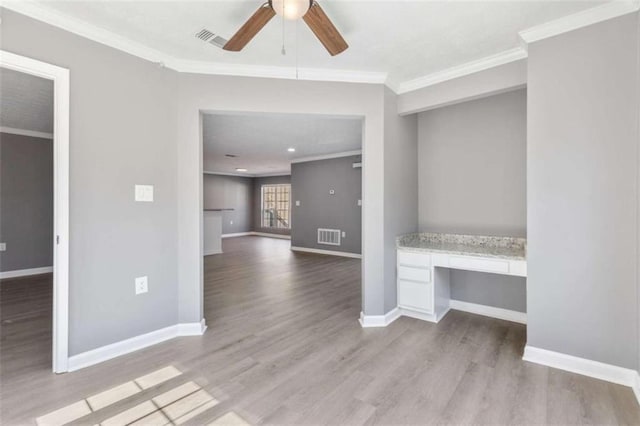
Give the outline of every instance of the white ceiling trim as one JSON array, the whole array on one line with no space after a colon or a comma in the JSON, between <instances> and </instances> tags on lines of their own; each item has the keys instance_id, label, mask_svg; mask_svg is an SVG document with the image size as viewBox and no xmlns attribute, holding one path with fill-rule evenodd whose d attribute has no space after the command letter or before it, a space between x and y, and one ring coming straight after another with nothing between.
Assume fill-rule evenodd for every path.
<instances>
[{"instance_id":1,"label":"white ceiling trim","mask_svg":"<svg viewBox=\"0 0 640 426\"><path fill-rule=\"evenodd\" d=\"M86 38L169 68L179 72L204 74L305 80L376 84L384 84L387 79L387 73L379 72L369 72L349 70L334 70L309 68L277 67L235 64L228 64L200 61L182 60L143 45L109 31L61 13L42 4L29 1L11 1L1 4L6 8L65 30Z\"/></svg>"},{"instance_id":2,"label":"white ceiling trim","mask_svg":"<svg viewBox=\"0 0 640 426\"><path fill-rule=\"evenodd\" d=\"M50 133L28 130L24 129L20 129L8 127L4 127L0 126L0 133L12 134L17 135L46 139L52 140L54 136L52 133Z\"/></svg>"},{"instance_id":3,"label":"white ceiling trim","mask_svg":"<svg viewBox=\"0 0 640 426\"><path fill-rule=\"evenodd\" d=\"M522 41L527 44L591 25L600 22L640 10L640 1L636 0L630 1L614 1L592 8L525 30L519 32L519 36Z\"/></svg>"},{"instance_id":4,"label":"white ceiling trim","mask_svg":"<svg viewBox=\"0 0 640 426\"><path fill-rule=\"evenodd\" d=\"M149 61L159 63L170 62L170 57L162 52L153 49L111 32L64 14L59 13L55 10L38 3L26 0L24 1L12 1L2 2L2 7L6 8L86 38L122 51Z\"/></svg>"},{"instance_id":5,"label":"white ceiling trim","mask_svg":"<svg viewBox=\"0 0 640 426\"><path fill-rule=\"evenodd\" d=\"M267 78L291 79L296 80L341 82L356 83L379 84L384 84L387 79L387 73L357 71L349 70L339 70L308 68L300 68L265 66L237 64L226 64L201 61L174 60L165 64L165 65L180 72L204 74Z\"/></svg>"},{"instance_id":6,"label":"white ceiling trim","mask_svg":"<svg viewBox=\"0 0 640 426\"><path fill-rule=\"evenodd\" d=\"M246 173L229 173L221 172L207 171L203 171L203 175L213 175L230 176L241 177L252 178L256 176L254 174Z\"/></svg>"},{"instance_id":7,"label":"white ceiling trim","mask_svg":"<svg viewBox=\"0 0 640 426\"><path fill-rule=\"evenodd\" d=\"M436 84L495 67L519 60L527 57L527 51L520 47L509 50L474 61L470 62L422 77L405 82L399 84L396 93L402 94L430 86Z\"/></svg>"},{"instance_id":8,"label":"white ceiling trim","mask_svg":"<svg viewBox=\"0 0 640 426\"><path fill-rule=\"evenodd\" d=\"M323 81L376 84L385 84L397 94L402 94L522 59L527 57L526 45L530 43L640 10L640 0L617 0L580 12L519 32L523 46L506 51L408 81L398 83L388 80L387 72L370 72L347 70L336 70L305 68L299 69L292 68L234 64L226 64L198 61L181 60L118 35L112 32L60 13L42 4L31 1L19 1L3 2L3 7L55 26L81 36L180 72L204 74Z\"/></svg>"},{"instance_id":9,"label":"white ceiling trim","mask_svg":"<svg viewBox=\"0 0 640 426\"><path fill-rule=\"evenodd\" d=\"M286 176L290 176L291 174L290 172L284 171L282 172L278 172L262 173L256 174L255 177L269 177Z\"/></svg>"},{"instance_id":10,"label":"white ceiling trim","mask_svg":"<svg viewBox=\"0 0 640 426\"><path fill-rule=\"evenodd\" d=\"M291 163L298 163L314 161L330 159L345 157L351 156L362 155L362 150L355 150L353 151L349 151L338 153L322 155L315 156L303 157L291 160Z\"/></svg>"}]
</instances>

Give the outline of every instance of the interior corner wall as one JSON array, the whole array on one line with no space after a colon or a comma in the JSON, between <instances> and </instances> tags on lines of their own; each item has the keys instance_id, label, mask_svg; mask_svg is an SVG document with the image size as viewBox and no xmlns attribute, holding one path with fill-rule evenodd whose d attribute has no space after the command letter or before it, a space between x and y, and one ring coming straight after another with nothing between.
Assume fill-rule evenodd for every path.
<instances>
[{"instance_id":1,"label":"interior corner wall","mask_svg":"<svg viewBox=\"0 0 640 426\"><path fill-rule=\"evenodd\" d=\"M418 146L419 178L419 227L421 232L433 232L527 237L526 210L526 98L526 88L510 92L440 108L419 114ZM526 312L526 278L453 270L451 274L451 299L522 312Z\"/></svg>"},{"instance_id":2,"label":"interior corner wall","mask_svg":"<svg viewBox=\"0 0 640 426\"><path fill-rule=\"evenodd\" d=\"M3 50L70 69L70 201L69 340L69 354L73 355L169 326L177 323L177 199L176 124L177 73L111 48L5 9L0 9L1 17L0 35ZM155 189L154 203L134 203L134 184L153 184ZM150 292L135 296L134 278L148 275Z\"/></svg>"},{"instance_id":3,"label":"interior corner wall","mask_svg":"<svg viewBox=\"0 0 640 426\"><path fill-rule=\"evenodd\" d=\"M362 207L357 204L362 198L362 169L353 167L354 163L361 162L361 155L344 157L296 163L291 164L292 202L292 247L299 247L361 254L362 228ZM338 229L345 234L338 246L317 243L318 228ZM330 190L334 190L334 194L330 194ZM295 205L300 201L300 206Z\"/></svg>"},{"instance_id":4,"label":"interior corner wall","mask_svg":"<svg viewBox=\"0 0 640 426\"><path fill-rule=\"evenodd\" d=\"M255 232L283 235L291 235L291 229L283 229L263 228L261 224L262 206L261 207L262 199L262 186L272 184L291 184L291 175L284 175L280 176L273 176L257 177L253 179L254 183L253 188L253 202L252 223L251 230Z\"/></svg>"},{"instance_id":5,"label":"interior corner wall","mask_svg":"<svg viewBox=\"0 0 640 426\"><path fill-rule=\"evenodd\" d=\"M384 98L384 170L384 246L384 280L385 284L384 299L384 314L397 307L396 262L396 238L400 235L418 231L418 173L417 146L418 138L417 115L398 116L398 96L389 89L385 87Z\"/></svg>"},{"instance_id":6,"label":"interior corner wall","mask_svg":"<svg viewBox=\"0 0 640 426\"><path fill-rule=\"evenodd\" d=\"M244 233L252 231L252 220L254 185L254 178L250 177L204 174L203 179L203 204L204 208L217 209L233 209L232 211L222 211L222 234Z\"/></svg>"},{"instance_id":7,"label":"interior corner wall","mask_svg":"<svg viewBox=\"0 0 640 426\"><path fill-rule=\"evenodd\" d=\"M46 267L51 267L53 262L53 140L28 136L0 133L0 241L6 244L6 249L0 257L0 272L4 272Z\"/></svg>"},{"instance_id":8,"label":"interior corner wall","mask_svg":"<svg viewBox=\"0 0 640 426\"><path fill-rule=\"evenodd\" d=\"M633 13L533 43L528 46L528 206L528 345L626 368L638 368L638 299L637 294L638 240L638 146L640 138L638 126L639 82L638 56L640 47L638 13Z\"/></svg>"}]
</instances>

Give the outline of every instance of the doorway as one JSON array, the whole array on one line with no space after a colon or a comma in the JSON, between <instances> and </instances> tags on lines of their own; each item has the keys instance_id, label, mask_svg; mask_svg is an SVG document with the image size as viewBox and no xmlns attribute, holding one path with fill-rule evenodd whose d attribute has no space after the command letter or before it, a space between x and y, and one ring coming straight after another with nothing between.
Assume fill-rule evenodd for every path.
<instances>
[{"instance_id":1,"label":"doorway","mask_svg":"<svg viewBox=\"0 0 640 426\"><path fill-rule=\"evenodd\" d=\"M327 270L337 271L330 279L339 282L344 279L344 288L324 297L350 301L353 318L359 316L361 303L362 213L363 118L359 117L309 114L201 111L203 188L204 309L208 322L224 320L225 311L232 315L236 304L250 303L256 296L275 297L296 315L295 309L303 292L326 291ZM249 324L259 320L249 314L244 320ZM226 277L221 282L214 277ZM311 310L303 315L315 315Z\"/></svg>"},{"instance_id":2,"label":"doorway","mask_svg":"<svg viewBox=\"0 0 640 426\"><path fill-rule=\"evenodd\" d=\"M8 52L0 50L0 68L8 73L25 77L34 77L51 81L53 85L51 129L52 183L52 229L48 235L50 247L52 282L52 316L51 320L52 336L52 370L56 373L66 372L68 368L69 257L69 70L60 67ZM22 137L43 137L45 132L22 132ZM3 254L13 249L9 244ZM36 270L34 272L43 272L37 268L26 268Z\"/></svg>"}]
</instances>

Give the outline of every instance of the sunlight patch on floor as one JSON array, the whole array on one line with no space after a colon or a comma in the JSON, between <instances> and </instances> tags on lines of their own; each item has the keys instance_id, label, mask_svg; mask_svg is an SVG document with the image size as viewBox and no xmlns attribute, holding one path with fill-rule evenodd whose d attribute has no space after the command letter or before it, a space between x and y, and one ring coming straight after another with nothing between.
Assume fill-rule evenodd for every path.
<instances>
[{"instance_id":1,"label":"sunlight patch on floor","mask_svg":"<svg viewBox=\"0 0 640 426\"><path fill-rule=\"evenodd\" d=\"M139 426L180 425L189 421L218 405L220 402L194 381L189 381L122 411L100 422L100 426L114 426L135 425ZM169 366L146 375L96 394L40 417L36 419L38 425L56 426L70 423L97 412L118 402L124 401L144 391L183 374L173 366ZM250 425L234 412L229 412L210 423L214 426L245 426Z\"/></svg>"},{"instance_id":2,"label":"sunlight patch on floor","mask_svg":"<svg viewBox=\"0 0 640 426\"><path fill-rule=\"evenodd\" d=\"M178 369L172 366L168 366L159 370L91 396L37 418L36 419L36 424L51 426L67 424L113 404L126 399L142 391L167 381L182 374Z\"/></svg>"}]
</instances>

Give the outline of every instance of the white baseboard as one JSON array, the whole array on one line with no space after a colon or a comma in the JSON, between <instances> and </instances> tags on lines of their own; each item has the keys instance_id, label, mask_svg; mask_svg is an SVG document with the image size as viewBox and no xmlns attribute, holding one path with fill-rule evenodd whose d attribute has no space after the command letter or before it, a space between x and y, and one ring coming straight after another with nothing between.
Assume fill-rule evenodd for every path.
<instances>
[{"instance_id":1,"label":"white baseboard","mask_svg":"<svg viewBox=\"0 0 640 426\"><path fill-rule=\"evenodd\" d=\"M378 327L386 327L394 321L401 316L400 310L397 308L395 308L384 315L365 315L361 312L359 320L360 323L363 328Z\"/></svg>"},{"instance_id":2,"label":"white baseboard","mask_svg":"<svg viewBox=\"0 0 640 426\"><path fill-rule=\"evenodd\" d=\"M221 238L225 239L226 238L233 238L237 237L250 236L254 234L251 232L241 232L239 233L235 233L223 234L222 233Z\"/></svg>"},{"instance_id":3,"label":"white baseboard","mask_svg":"<svg viewBox=\"0 0 640 426\"><path fill-rule=\"evenodd\" d=\"M455 300L450 300L450 308L456 310L462 311L494 318L510 321L523 324L527 324L527 314L521 312L494 307Z\"/></svg>"},{"instance_id":4,"label":"white baseboard","mask_svg":"<svg viewBox=\"0 0 640 426\"><path fill-rule=\"evenodd\" d=\"M202 335L206 329L206 323L204 318L201 322L193 323L183 323L167 327L118 342L104 346L69 357L68 364L68 372L74 371L100 363L171 339L176 337Z\"/></svg>"},{"instance_id":5,"label":"white baseboard","mask_svg":"<svg viewBox=\"0 0 640 426\"><path fill-rule=\"evenodd\" d=\"M640 374L636 371L634 383L632 387L634 394L639 405L640 405Z\"/></svg>"},{"instance_id":6,"label":"white baseboard","mask_svg":"<svg viewBox=\"0 0 640 426\"><path fill-rule=\"evenodd\" d=\"M260 232L256 232L252 231L250 232L233 233L227 234L222 234L221 238L231 238L249 236L257 236L274 238L287 239L291 239L290 235L272 233Z\"/></svg>"},{"instance_id":7,"label":"white baseboard","mask_svg":"<svg viewBox=\"0 0 640 426\"><path fill-rule=\"evenodd\" d=\"M0 279L4 279L21 277L49 273L53 273L53 266L46 266L48 267L43 267L27 269L10 271L0 272Z\"/></svg>"},{"instance_id":8,"label":"white baseboard","mask_svg":"<svg viewBox=\"0 0 640 426\"><path fill-rule=\"evenodd\" d=\"M346 252L327 250L317 249L292 246L291 249L292 251L312 253L318 254L329 255L344 257L360 259L362 258L362 255L360 254Z\"/></svg>"},{"instance_id":9,"label":"white baseboard","mask_svg":"<svg viewBox=\"0 0 640 426\"><path fill-rule=\"evenodd\" d=\"M603 363L548 350L538 348L527 345L524 351L523 360L563 370L606 381L627 386L632 387L636 393L636 397L638 397L638 372L634 370Z\"/></svg>"},{"instance_id":10,"label":"white baseboard","mask_svg":"<svg viewBox=\"0 0 640 426\"><path fill-rule=\"evenodd\" d=\"M178 336L195 336L204 334L207 328L206 321L203 317L200 323L186 323L178 324Z\"/></svg>"},{"instance_id":11,"label":"white baseboard","mask_svg":"<svg viewBox=\"0 0 640 426\"><path fill-rule=\"evenodd\" d=\"M252 232L251 235L265 237L273 238L286 239L290 240L291 236L289 235L272 233L258 232Z\"/></svg>"},{"instance_id":12,"label":"white baseboard","mask_svg":"<svg viewBox=\"0 0 640 426\"><path fill-rule=\"evenodd\" d=\"M407 309L399 308L400 314L402 316L404 316L425 321L436 323L438 322L435 314L429 314L411 310ZM448 310L444 313L448 312Z\"/></svg>"}]
</instances>

